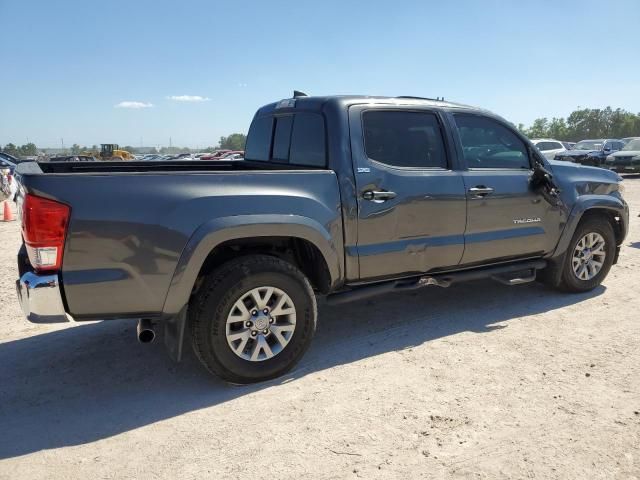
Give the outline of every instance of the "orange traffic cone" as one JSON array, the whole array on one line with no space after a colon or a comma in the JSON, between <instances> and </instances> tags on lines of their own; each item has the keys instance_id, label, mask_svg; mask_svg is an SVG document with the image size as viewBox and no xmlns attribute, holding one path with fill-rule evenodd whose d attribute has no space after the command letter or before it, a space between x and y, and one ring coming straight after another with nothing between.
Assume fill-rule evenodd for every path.
<instances>
[{"instance_id":1,"label":"orange traffic cone","mask_svg":"<svg viewBox=\"0 0 640 480\"><path fill-rule=\"evenodd\" d=\"M4 206L3 215L3 221L6 222L12 221L14 220L11 208L8 201L4 201L6 202L3 202Z\"/></svg>"}]
</instances>

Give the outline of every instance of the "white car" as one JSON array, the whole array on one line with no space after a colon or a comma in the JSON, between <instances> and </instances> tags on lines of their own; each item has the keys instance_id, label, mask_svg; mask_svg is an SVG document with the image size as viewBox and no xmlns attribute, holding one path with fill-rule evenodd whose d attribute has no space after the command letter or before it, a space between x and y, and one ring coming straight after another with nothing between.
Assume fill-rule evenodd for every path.
<instances>
[{"instance_id":1,"label":"white car","mask_svg":"<svg viewBox=\"0 0 640 480\"><path fill-rule=\"evenodd\" d=\"M561 141L553 139L532 139L531 141L546 158L550 160L553 160L556 154L567 150Z\"/></svg>"}]
</instances>

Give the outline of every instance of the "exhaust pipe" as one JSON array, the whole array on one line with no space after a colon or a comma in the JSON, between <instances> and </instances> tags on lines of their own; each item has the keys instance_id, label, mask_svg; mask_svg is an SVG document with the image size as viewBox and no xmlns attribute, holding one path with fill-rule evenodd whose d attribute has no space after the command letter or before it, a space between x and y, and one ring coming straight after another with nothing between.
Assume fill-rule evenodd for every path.
<instances>
[{"instance_id":1,"label":"exhaust pipe","mask_svg":"<svg viewBox=\"0 0 640 480\"><path fill-rule=\"evenodd\" d=\"M137 326L137 337L139 342L144 344L153 342L156 336L155 331L153 325L149 319L139 319Z\"/></svg>"}]
</instances>

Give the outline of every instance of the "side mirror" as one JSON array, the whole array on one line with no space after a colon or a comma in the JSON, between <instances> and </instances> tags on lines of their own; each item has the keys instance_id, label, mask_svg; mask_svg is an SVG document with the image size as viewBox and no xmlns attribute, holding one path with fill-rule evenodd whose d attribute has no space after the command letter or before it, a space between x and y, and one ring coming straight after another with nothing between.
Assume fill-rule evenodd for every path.
<instances>
[{"instance_id":1,"label":"side mirror","mask_svg":"<svg viewBox=\"0 0 640 480\"><path fill-rule=\"evenodd\" d=\"M613 150L609 147L604 147L603 150L604 153L609 153Z\"/></svg>"},{"instance_id":2,"label":"side mirror","mask_svg":"<svg viewBox=\"0 0 640 480\"><path fill-rule=\"evenodd\" d=\"M559 205L559 198L560 190L558 186L554 181L552 172L546 169L544 165L540 162L536 161L534 167L530 180L531 187L541 193L547 202L554 206Z\"/></svg>"}]
</instances>

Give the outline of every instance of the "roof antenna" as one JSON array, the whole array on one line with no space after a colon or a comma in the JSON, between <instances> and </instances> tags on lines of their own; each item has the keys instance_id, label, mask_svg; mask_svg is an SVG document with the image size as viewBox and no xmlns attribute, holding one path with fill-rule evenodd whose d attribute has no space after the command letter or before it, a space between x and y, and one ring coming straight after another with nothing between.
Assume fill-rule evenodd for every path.
<instances>
[{"instance_id":1,"label":"roof antenna","mask_svg":"<svg viewBox=\"0 0 640 480\"><path fill-rule=\"evenodd\" d=\"M294 98L303 97L307 97L308 95L302 91L294 90L293 92L293 96Z\"/></svg>"}]
</instances>

